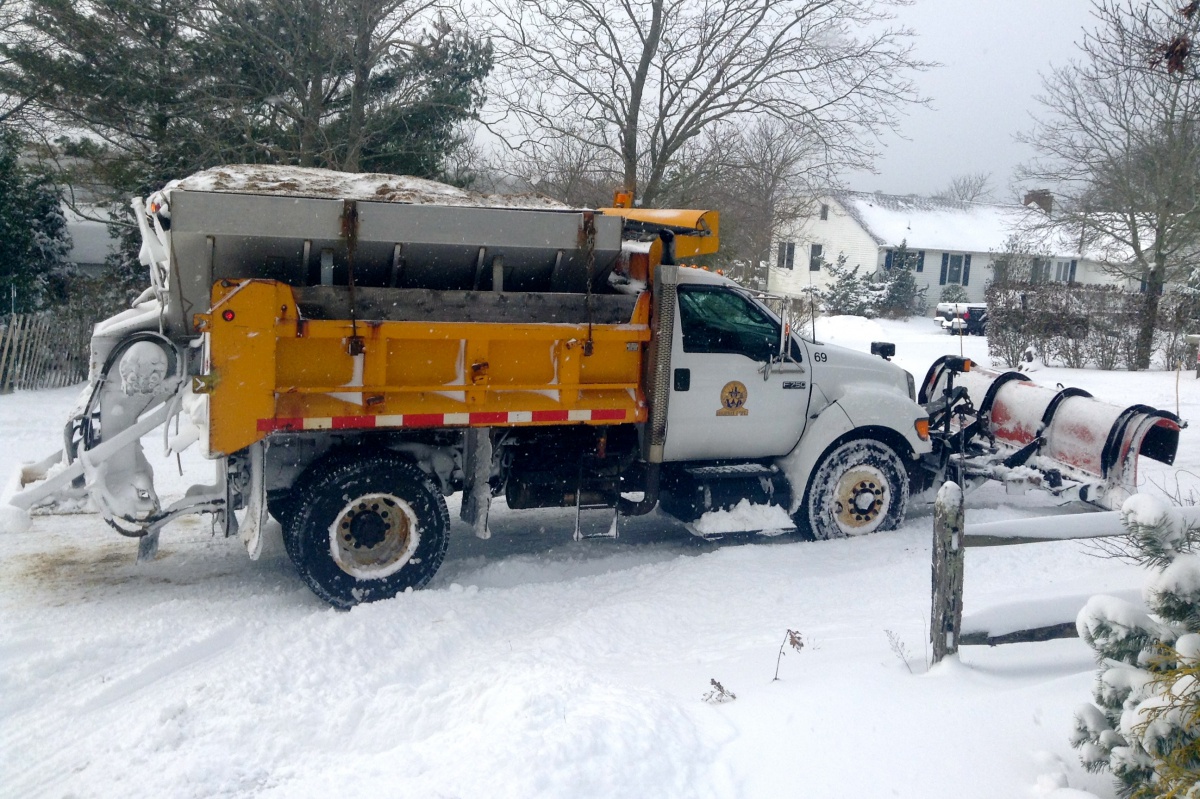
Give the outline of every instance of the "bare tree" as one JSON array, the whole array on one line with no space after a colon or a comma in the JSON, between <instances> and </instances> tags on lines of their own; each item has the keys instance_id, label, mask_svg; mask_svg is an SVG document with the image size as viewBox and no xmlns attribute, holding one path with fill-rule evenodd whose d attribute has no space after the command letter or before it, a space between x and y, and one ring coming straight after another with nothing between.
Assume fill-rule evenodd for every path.
<instances>
[{"instance_id":1,"label":"bare tree","mask_svg":"<svg viewBox=\"0 0 1200 799\"><path fill-rule=\"evenodd\" d=\"M1097 0L1093 5L1099 28L1082 39L1080 61L1053 71L1044 79L1044 94L1039 99L1047 113L1024 139L1040 154L1020 175L1030 187L1053 189L1056 203L1048 223L1097 249L1112 275L1145 281L1145 306L1140 322L1135 361L1137 368L1149 368L1164 283L1182 279L1185 269L1195 268L1200 244L1200 82L1195 75L1195 55L1176 52L1170 61L1164 57L1163 43L1195 41L1200 14L1181 13L1178 0Z\"/></svg>"},{"instance_id":2,"label":"bare tree","mask_svg":"<svg viewBox=\"0 0 1200 799\"><path fill-rule=\"evenodd\" d=\"M683 148L712 126L744 116L773 116L805 129L810 140L819 143L829 161L851 166L869 166L875 154L875 134L895 124L897 107L920 100L909 76L925 66L912 55L909 30L891 25L891 10L907 0L523 0L488 0L495 25L500 80L493 91L502 119L495 128L511 135L514 125L530 141L570 139L621 164L623 185L647 205L655 205L671 167L676 166Z\"/></svg>"},{"instance_id":3,"label":"bare tree","mask_svg":"<svg viewBox=\"0 0 1200 799\"><path fill-rule=\"evenodd\" d=\"M506 153L505 159L492 171L513 173L523 188L541 193L575 207L603 207L611 202L614 188L620 185L621 173L620 164L611 157L605 158L606 153L597 153L577 140L562 138L548 141L525 152Z\"/></svg>"},{"instance_id":4,"label":"bare tree","mask_svg":"<svg viewBox=\"0 0 1200 799\"><path fill-rule=\"evenodd\" d=\"M836 183L837 167L829 163L822 143L812 137L805 128L770 118L761 118L734 134L722 170L725 174L720 184L724 190L719 206L722 210L722 251L745 266L750 274L757 274L760 264L771 261L771 249L778 230L816 211L815 198Z\"/></svg>"},{"instance_id":5,"label":"bare tree","mask_svg":"<svg viewBox=\"0 0 1200 799\"><path fill-rule=\"evenodd\" d=\"M966 202L983 202L988 200L992 197L991 173L983 172L976 172L953 177L947 186L932 195L933 199L939 199Z\"/></svg>"}]
</instances>

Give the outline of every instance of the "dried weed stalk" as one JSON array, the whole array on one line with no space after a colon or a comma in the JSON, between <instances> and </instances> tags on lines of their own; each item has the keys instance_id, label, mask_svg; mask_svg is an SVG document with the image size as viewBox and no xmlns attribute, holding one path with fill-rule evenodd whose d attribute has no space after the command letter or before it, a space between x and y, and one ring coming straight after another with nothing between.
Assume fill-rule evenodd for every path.
<instances>
[{"instance_id":1,"label":"dried weed stalk","mask_svg":"<svg viewBox=\"0 0 1200 799\"><path fill-rule=\"evenodd\" d=\"M782 657L786 654L785 648L789 646L797 652L801 651L804 647L804 642L800 633L789 628L786 632L783 642L780 647L777 659L776 669L773 681L779 681L778 674Z\"/></svg>"}]
</instances>

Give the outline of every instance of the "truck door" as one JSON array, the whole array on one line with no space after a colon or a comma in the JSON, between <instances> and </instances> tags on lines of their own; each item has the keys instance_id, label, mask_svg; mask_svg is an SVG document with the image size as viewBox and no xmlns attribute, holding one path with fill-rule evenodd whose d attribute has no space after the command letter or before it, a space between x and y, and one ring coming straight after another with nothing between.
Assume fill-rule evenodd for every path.
<instances>
[{"instance_id":1,"label":"truck door","mask_svg":"<svg viewBox=\"0 0 1200 799\"><path fill-rule=\"evenodd\" d=\"M790 358L779 361L780 323L749 296L731 286L679 284L671 359L671 388L668 406L664 457L667 461L778 457L790 452L804 431L810 392L810 375L800 346L794 339L789 342Z\"/></svg>"}]
</instances>

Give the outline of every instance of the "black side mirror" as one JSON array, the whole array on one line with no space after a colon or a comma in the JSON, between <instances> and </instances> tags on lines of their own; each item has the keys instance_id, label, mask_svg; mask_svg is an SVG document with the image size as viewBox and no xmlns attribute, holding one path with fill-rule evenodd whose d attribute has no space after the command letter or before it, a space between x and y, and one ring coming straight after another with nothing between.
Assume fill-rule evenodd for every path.
<instances>
[{"instance_id":1,"label":"black side mirror","mask_svg":"<svg viewBox=\"0 0 1200 799\"><path fill-rule=\"evenodd\" d=\"M872 355L881 356L884 360L888 360L895 355L896 348L894 343L886 342L880 342L876 341L871 343L870 351Z\"/></svg>"}]
</instances>

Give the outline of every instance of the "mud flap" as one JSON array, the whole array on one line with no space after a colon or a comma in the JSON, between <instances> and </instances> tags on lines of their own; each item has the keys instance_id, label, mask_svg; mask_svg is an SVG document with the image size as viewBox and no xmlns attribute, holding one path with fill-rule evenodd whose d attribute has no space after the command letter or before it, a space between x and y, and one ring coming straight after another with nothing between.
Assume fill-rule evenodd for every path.
<instances>
[{"instance_id":1,"label":"mud flap","mask_svg":"<svg viewBox=\"0 0 1200 799\"><path fill-rule=\"evenodd\" d=\"M152 561L157 556L160 531L154 530L138 539L138 545L137 562L140 563Z\"/></svg>"},{"instance_id":2,"label":"mud flap","mask_svg":"<svg viewBox=\"0 0 1200 799\"><path fill-rule=\"evenodd\" d=\"M463 466L464 476L463 499L460 510L460 518L472 526L475 535L481 539L490 539L491 532L488 526L491 498L490 480L493 451L490 434L490 428L470 428L466 434L465 462Z\"/></svg>"},{"instance_id":3,"label":"mud flap","mask_svg":"<svg viewBox=\"0 0 1200 799\"><path fill-rule=\"evenodd\" d=\"M245 517L238 525L239 537L252 560L259 560L263 546L263 531L268 517L264 473L264 442L259 442L249 447L248 465L250 474L244 499L245 509Z\"/></svg>"}]
</instances>

